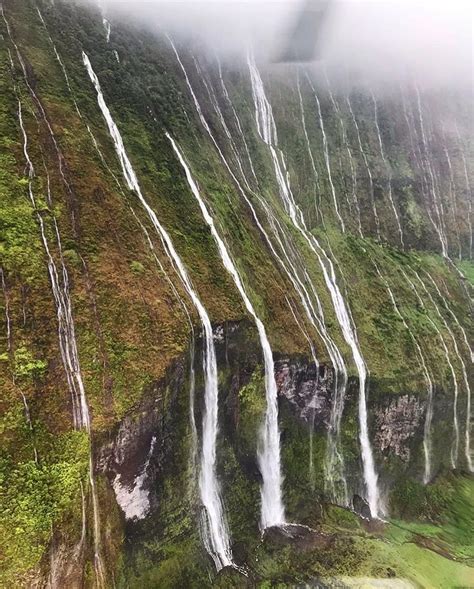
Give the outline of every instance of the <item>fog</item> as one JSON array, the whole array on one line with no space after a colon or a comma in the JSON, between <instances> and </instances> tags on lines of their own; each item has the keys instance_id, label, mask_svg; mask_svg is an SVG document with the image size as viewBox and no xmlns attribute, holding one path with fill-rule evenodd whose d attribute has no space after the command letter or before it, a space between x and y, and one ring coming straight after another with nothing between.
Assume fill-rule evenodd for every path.
<instances>
[{"instance_id":1,"label":"fog","mask_svg":"<svg viewBox=\"0 0 474 589\"><path fill-rule=\"evenodd\" d=\"M333 0L326 3L327 9L314 32L317 37L316 64L323 61L330 72L351 71L364 78L370 78L381 83L407 75L416 78L420 84L436 87L455 85L473 89L473 2L469 0L442 2L438 0ZM310 6L312 11L324 8L324 4L307 0L158 0L101 0L104 12L112 22L116 19L135 21L152 30L168 31L182 42L188 40L202 44L210 50L219 52L223 59L231 59L251 45L260 59L274 63L285 52L296 22L304 7Z\"/></svg>"}]
</instances>

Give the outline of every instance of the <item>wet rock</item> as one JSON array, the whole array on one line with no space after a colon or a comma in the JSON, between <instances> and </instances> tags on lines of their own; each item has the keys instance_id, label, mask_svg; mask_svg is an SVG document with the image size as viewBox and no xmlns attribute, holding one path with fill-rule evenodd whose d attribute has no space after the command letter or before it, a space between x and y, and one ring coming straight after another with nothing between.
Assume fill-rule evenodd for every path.
<instances>
[{"instance_id":1,"label":"wet rock","mask_svg":"<svg viewBox=\"0 0 474 589\"><path fill-rule=\"evenodd\" d=\"M234 567L227 566L220 570L213 582L213 587L217 589L233 589L237 587L244 589L254 587L255 585L248 576L244 569L240 570Z\"/></svg>"},{"instance_id":2,"label":"wet rock","mask_svg":"<svg viewBox=\"0 0 474 589\"><path fill-rule=\"evenodd\" d=\"M116 499L126 519L136 521L144 518L153 506L154 494L153 496L154 481L162 463L167 459L171 444L170 434L172 411L180 391L183 387L185 376L185 365L183 361L176 361L166 377L149 388L137 409L125 417L108 440L103 443L96 458L96 469L107 476L115 493Z\"/></svg>"},{"instance_id":3,"label":"wet rock","mask_svg":"<svg viewBox=\"0 0 474 589\"><path fill-rule=\"evenodd\" d=\"M396 454L403 462L408 462L410 458L410 441L417 431L420 425L425 409L424 404L417 397L409 395L403 395L393 400L386 406L376 410L376 420L377 426L375 440L375 445L379 448L382 453Z\"/></svg>"},{"instance_id":4,"label":"wet rock","mask_svg":"<svg viewBox=\"0 0 474 589\"><path fill-rule=\"evenodd\" d=\"M318 370L314 363L298 360L285 358L277 361L275 365L275 376L279 395L288 401L292 409L301 420L309 424L313 422L316 427L326 427L330 415L333 378L333 373L331 369L323 365Z\"/></svg>"},{"instance_id":5,"label":"wet rock","mask_svg":"<svg viewBox=\"0 0 474 589\"><path fill-rule=\"evenodd\" d=\"M367 520L371 520L371 514L369 505L366 500L359 495L355 494L352 500L353 510L363 518Z\"/></svg>"},{"instance_id":6,"label":"wet rock","mask_svg":"<svg viewBox=\"0 0 474 589\"><path fill-rule=\"evenodd\" d=\"M334 542L334 536L325 534L303 525L290 523L279 526L273 526L265 530L264 535L264 541L277 546L291 545L301 550L311 550L317 548L323 549L328 547Z\"/></svg>"}]
</instances>

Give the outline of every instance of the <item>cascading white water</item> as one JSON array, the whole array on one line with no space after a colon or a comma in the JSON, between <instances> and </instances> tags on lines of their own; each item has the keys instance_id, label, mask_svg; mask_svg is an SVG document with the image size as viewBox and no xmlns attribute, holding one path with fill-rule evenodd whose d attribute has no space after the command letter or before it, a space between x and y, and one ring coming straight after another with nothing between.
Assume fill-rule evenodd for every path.
<instances>
[{"instance_id":1,"label":"cascading white water","mask_svg":"<svg viewBox=\"0 0 474 589\"><path fill-rule=\"evenodd\" d=\"M305 139L305 142L310 160L315 182L315 188L314 195L315 193L314 203L316 215L316 219L320 218L323 225L324 225L324 219L322 211L321 202L318 203L318 198L320 199L319 175L316 168L315 162L310 144L306 123L304 104L301 92L299 74L299 70L297 73L297 89L299 101L301 118L302 126Z\"/></svg>"},{"instance_id":2,"label":"cascading white water","mask_svg":"<svg viewBox=\"0 0 474 589\"><path fill-rule=\"evenodd\" d=\"M183 285L199 315L205 336L205 347L203 357L203 364L205 379L205 408L203 418L202 443L199 483L201 499L206 511L206 520L204 528L205 541L217 569L233 564L229 536L219 489L216 472L216 445L218 429L218 394L217 367L212 328L208 314L192 284L186 269L173 244L172 240L143 195L134 170L126 152L121 135L105 102L99 82L87 55L83 52L82 57L89 76L95 88L100 109L105 120L123 171L124 178L130 190L134 190L155 229L166 248L166 252L177 271Z\"/></svg>"},{"instance_id":3,"label":"cascading white water","mask_svg":"<svg viewBox=\"0 0 474 589\"><path fill-rule=\"evenodd\" d=\"M328 431L328 438L326 450L325 469L325 478L327 489L332 500L341 505L348 505L348 490L344 470L344 461L343 454L339 447L340 443L340 428L344 406L344 394L347 383L347 373L338 349L334 354L335 343L325 341L333 365L336 371L332 406ZM307 148L315 177L316 184L318 184L318 177L306 127L306 120L298 73L297 80L297 86L302 122ZM349 146L346 145L350 156L354 192L356 187L355 172ZM319 306L319 315L324 323L324 316L316 292L314 292ZM321 207L315 204L324 226L324 221ZM362 231L360 223L360 213L357 201L356 207L359 214L359 231L362 236ZM342 379L338 380L337 373L341 373ZM327 332L325 340L329 339ZM336 106L333 98L333 105Z\"/></svg>"},{"instance_id":4,"label":"cascading white water","mask_svg":"<svg viewBox=\"0 0 474 589\"><path fill-rule=\"evenodd\" d=\"M57 311L59 348L72 401L74 426L79 429L85 429L90 435L91 427L89 411L79 361L71 302L69 294L69 279L62 253L62 247L58 228L54 214L51 210L50 183L48 173L48 195L47 202L53 225L60 259L61 272L59 274L48 244L42 215L37 208L33 190L33 181L35 177L35 170L28 152L28 138L23 121L21 100L14 84L18 102L18 117L23 139L23 148L28 176L28 194L39 223L43 245L47 258L47 264ZM44 109L29 81L21 53L11 34L10 26L3 11L3 7L0 3L0 12L5 23L8 35L13 46L20 64L26 86L47 128L56 152L60 176L67 191L71 194L71 188L65 176L63 165L64 159ZM93 470L92 449L89 449L89 476L93 508L94 567L98 588L105 587L105 569L101 554L101 535L99 509ZM9 49L8 51L13 74L14 76L14 63ZM41 21L45 24L40 12Z\"/></svg>"},{"instance_id":5,"label":"cascading white water","mask_svg":"<svg viewBox=\"0 0 474 589\"><path fill-rule=\"evenodd\" d=\"M339 122L339 124L341 131L342 142L347 152L350 166L352 183L352 200L355 206L357 214L357 226L360 237L363 237L363 233L362 229L360 207L357 194L357 179L356 168L351 148L348 141L344 121L337 101L332 91L328 76L325 71L325 76L331 102Z\"/></svg>"},{"instance_id":6,"label":"cascading white water","mask_svg":"<svg viewBox=\"0 0 474 589\"><path fill-rule=\"evenodd\" d=\"M436 291L438 296L444 307L457 326L463 338L466 347L470 355L471 363L474 363L474 353L469 343L466 332L460 323L459 320L448 303L448 299L452 300L451 295L444 285L447 292L447 296L442 294L437 284L430 273L426 269L424 272L430 281Z\"/></svg>"},{"instance_id":7,"label":"cascading white water","mask_svg":"<svg viewBox=\"0 0 474 589\"><path fill-rule=\"evenodd\" d=\"M36 202L33 191L33 181L35 177L35 171L28 152L28 138L23 121L21 100L18 100L18 117L23 139L23 151L26 162L28 177L28 189L30 200L37 217L40 228L42 241L47 257L48 269L57 310L59 345L72 400L74 424L77 429L84 428L90 432L90 419L79 362L71 304L69 294L67 271L62 261L61 245L55 219L53 218L61 264L61 274L58 271L47 240L43 218L36 206Z\"/></svg>"},{"instance_id":8,"label":"cascading white water","mask_svg":"<svg viewBox=\"0 0 474 589\"><path fill-rule=\"evenodd\" d=\"M388 292L394 309L396 314L402 322L406 330L414 344L421 366L427 389L427 402L425 418L423 444L424 454L424 469L423 480L424 484L429 483L432 477L432 470L431 461L432 451L431 428L433 413L433 383L428 369L426 360L422 351L420 344L401 313L397 304L393 293L387 281L382 275L378 266L374 260L372 260L378 274L385 286ZM406 279L410 282L408 277L402 269Z\"/></svg>"},{"instance_id":9,"label":"cascading white water","mask_svg":"<svg viewBox=\"0 0 474 589\"><path fill-rule=\"evenodd\" d=\"M318 119L323 141L324 158L333 201L335 211L343 233L345 232L345 225L339 210L335 188L332 176L330 161L329 151L326 133L319 99L315 89L308 75L306 75L307 80L312 90L316 102L318 113ZM259 74L257 81L259 78L261 83L263 92L263 86Z\"/></svg>"},{"instance_id":10,"label":"cascading white water","mask_svg":"<svg viewBox=\"0 0 474 589\"><path fill-rule=\"evenodd\" d=\"M463 166L464 179L467 193L468 209L469 242L469 259L472 260L473 238L472 213L472 195L467 166L465 154L463 144L457 123L456 122L455 127L456 133Z\"/></svg>"},{"instance_id":11,"label":"cascading white water","mask_svg":"<svg viewBox=\"0 0 474 589\"><path fill-rule=\"evenodd\" d=\"M271 370L269 374L270 366L271 350L266 335L262 342L262 348L264 352L265 366L266 411L264 424L262 428L261 447L259 454L259 461L263 482L261 492L262 501L261 512L261 523L264 528L269 526L284 522L284 509L281 491L282 474L281 474L278 417L277 392L273 371L273 361L271 361ZM236 176L235 176L214 137L206 120L190 82L188 75L171 38L169 40L180 66L183 72L201 122L216 148L220 157L243 197L249 206L258 225L275 255L277 255L265 231L259 221L255 211ZM218 109L218 105L214 101L214 108ZM222 112L219 116L219 120L223 118Z\"/></svg>"},{"instance_id":12,"label":"cascading white water","mask_svg":"<svg viewBox=\"0 0 474 589\"><path fill-rule=\"evenodd\" d=\"M417 108L423 148L423 154L422 161L426 166L430 180L432 203L434 207L438 221L437 224L430 213L429 213L429 217L438 236L441 246L443 256L447 258L448 256L448 245L447 238L444 227L443 220L438 202L438 195L436 189L436 184L431 161L430 153L426 137L423 113L421 103L421 99L418 87L415 86L417 101ZM427 203L427 210L429 211L429 203Z\"/></svg>"},{"instance_id":13,"label":"cascading white water","mask_svg":"<svg viewBox=\"0 0 474 589\"><path fill-rule=\"evenodd\" d=\"M404 250L404 244L403 233L398 213L393 199L392 180L392 172L390 164L387 160L384 149L380 129L378 118L378 104L375 95L371 92L374 110L374 121L377 133L379 147L382 160L387 171L388 179L388 196L395 218L397 225L401 246Z\"/></svg>"},{"instance_id":14,"label":"cascading white water","mask_svg":"<svg viewBox=\"0 0 474 589\"><path fill-rule=\"evenodd\" d=\"M217 97L214 91L212 84L207 82L205 75L201 69L195 57L193 55L193 60L198 74L207 91L211 103L217 115L227 138L234 158L239 169L240 175L248 191L251 189L244 171L243 164L239 155L231 133L228 127L218 102Z\"/></svg>"},{"instance_id":15,"label":"cascading white water","mask_svg":"<svg viewBox=\"0 0 474 589\"><path fill-rule=\"evenodd\" d=\"M273 256L282 269L297 293L310 323L326 345L332 364L335 368L334 377L334 396L328 435L327 456L325 463L326 475L326 482L331 498L341 505L348 505L348 496L345 476L343 454L339 451L340 437L340 426L344 404L344 394L347 382L347 373L342 355L328 332L324 323L321 303L312 283L305 271L302 279L298 274L295 263L296 259L290 259L289 254L294 249L286 238L286 232L266 202L255 193L252 193L264 210L282 255L278 254L269 236L260 221L257 212L225 158L205 118L184 66L170 37L170 42L183 73L201 123L214 145L223 163L251 212L253 217ZM313 306L312 295L316 301L318 311ZM310 293L305 285L306 281L309 285Z\"/></svg>"},{"instance_id":16,"label":"cascading white water","mask_svg":"<svg viewBox=\"0 0 474 589\"><path fill-rule=\"evenodd\" d=\"M363 465L365 489L370 510L372 517L378 517L381 512L380 499L373 455L368 432L368 422L366 393L367 371L358 343L355 329L351 322L350 316L342 294L337 284L334 269L332 262L316 238L307 230L302 212L295 202L290 188L288 175L278 174L278 167L275 163L275 171L282 198L287 200L285 207L295 227L307 242L310 248L317 258L323 274L344 339L351 349L353 359L356 366L359 378L359 435ZM256 65L249 55L248 60L256 117L257 129L261 138L269 147L275 162L277 146L268 143L277 140L276 126L273 117L271 106L265 94L263 83ZM280 158L284 165L284 157L280 150Z\"/></svg>"},{"instance_id":17,"label":"cascading white water","mask_svg":"<svg viewBox=\"0 0 474 589\"><path fill-rule=\"evenodd\" d=\"M425 292L435 308L438 316L441 320L447 331L453 344L456 355L461 366L463 378L467 396L466 411L465 436L465 441L464 448L467 465L470 472L474 472L474 467L472 454L470 444L470 433L472 417L471 412L471 391L465 363L461 353L460 352L455 336L445 318L441 313L439 308L431 294L423 283ZM436 283L430 274L425 271L425 273L437 292L438 296L442 297L441 293Z\"/></svg>"},{"instance_id":18,"label":"cascading white water","mask_svg":"<svg viewBox=\"0 0 474 589\"><path fill-rule=\"evenodd\" d=\"M447 364L448 364L453 382L454 392L453 415L453 430L454 436L451 448L451 454L450 456L452 469L456 468L457 464L459 449L459 440L460 436L458 418L458 412L457 407L459 391L458 383L456 375L445 340L440 330L436 324L431 318L428 312L426 316L436 333L441 344ZM440 316L439 310L426 286L416 271L412 269L414 275L431 302ZM425 303L413 282L409 278L409 283L416 294L419 302L422 308L426 309ZM445 327L449 328L445 322ZM442 315L440 318L443 320Z\"/></svg>"},{"instance_id":19,"label":"cascading white water","mask_svg":"<svg viewBox=\"0 0 474 589\"><path fill-rule=\"evenodd\" d=\"M246 309L253 318L257 328L264 358L265 372L265 384L267 408L262 435L262 446L259 451L259 463L262 474L263 482L261 489L262 508L261 517L261 524L263 529L268 527L285 523L285 516L282 495L282 481L280 459L280 435L278 423L277 385L275 380L273 356L264 325L257 315L255 310L246 292L238 272L225 243L219 234L213 219L207 207L191 174L189 167L176 143L168 133L166 133L176 155L185 172L186 178L191 190L199 205L204 219L208 225L218 248L223 264L231 276L240 294Z\"/></svg>"},{"instance_id":20,"label":"cascading white water","mask_svg":"<svg viewBox=\"0 0 474 589\"><path fill-rule=\"evenodd\" d=\"M111 29L111 25L107 18L103 17L102 21L104 28L106 36L106 42L109 43L110 41Z\"/></svg>"},{"instance_id":21,"label":"cascading white water","mask_svg":"<svg viewBox=\"0 0 474 589\"><path fill-rule=\"evenodd\" d=\"M353 110L349 94L348 93L346 100L351 117L352 122L356 131L357 140L358 146L364 162L369 182L369 191L376 229L377 237L380 242L381 238L380 227L380 222L375 202L374 193L373 177L372 174L367 155L363 147L359 126L357 119Z\"/></svg>"},{"instance_id":22,"label":"cascading white water","mask_svg":"<svg viewBox=\"0 0 474 589\"><path fill-rule=\"evenodd\" d=\"M457 200L456 195L456 188L453 170L452 166L451 159L446 142L444 137L444 142L443 151L448 165L449 177L449 191L450 199L452 204L451 208L452 218L453 224L455 228L456 238L458 246L458 259L462 261L462 249L461 245L459 228L458 219Z\"/></svg>"},{"instance_id":23,"label":"cascading white water","mask_svg":"<svg viewBox=\"0 0 474 589\"><path fill-rule=\"evenodd\" d=\"M69 284L67 271L63 261L61 244L58 228L54 216L53 216L57 245L60 256L61 274L59 274L47 240L43 217L37 208L33 190L33 181L35 177L35 171L28 153L28 139L23 122L21 102L19 99L18 104L18 115L20 126L23 136L23 150L27 164L28 178L28 193L39 223L43 245L47 258L48 271L50 278L57 311L59 344L63 364L72 400L74 424L77 429L84 428L90 434L91 428L89 411L79 361L71 303L69 293ZM89 475L93 508L94 530L94 560L97 584L101 587L105 586L105 569L101 558L100 523L97 495L93 473L92 452L89 456Z\"/></svg>"},{"instance_id":24,"label":"cascading white water","mask_svg":"<svg viewBox=\"0 0 474 589\"><path fill-rule=\"evenodd\" d=\"M254 180L256 185L258 186L258 181L249 149L242 127L240 119L234 106L228 91L223 77L221 64L218 56L216 53L216 57L218 66L219 78L222 91L224 97L232 111L238 132L244 146L252 176Z\"/></svg>"}]
</instances>

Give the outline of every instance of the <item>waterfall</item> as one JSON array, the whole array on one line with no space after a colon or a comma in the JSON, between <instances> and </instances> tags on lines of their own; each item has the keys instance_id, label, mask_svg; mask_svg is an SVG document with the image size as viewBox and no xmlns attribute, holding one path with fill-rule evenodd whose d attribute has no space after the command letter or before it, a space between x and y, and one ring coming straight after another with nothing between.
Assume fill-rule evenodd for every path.
<instances>
[{"instance_id":1,"label":"waterfall","mask_svg":"<svg viewBox=\"0 0 474 589\"><path fill-rule=\"evenodd\" d=\"M374 191L373 178L367 155L363 147L362 142L359 125L353 109L349 94L348 93L346 100L351 118L353 124L356 132L358 146L363 159L369 182L369 191L373 214L376 227L376 232L379 242L381 238L380 227L380 222L375 202Z\"/></svg>"},{"instance_id":2,"label":"waterfall","mask_svg":"<svg viewBox=\"0 0 474 589\"><path fill-rule=\"evenodd\" d=\"M465 154L459 130L457 123L455 125L456 136L457 135L458 144L463 164L463 169L465 185L467 193L468 209L468 216L469 238L469 259L472 260L473 237L472 216L472 198L471 187L468 174Z\"/></svg>"},{"instance_id":3,"label":"waterfall","mask_svg":"<svg viewBox=\"0 0 474 589\"><path fill-rule=\"evenodd\" d=\"M425 270L424 272L432 284L436 292L444 307L451 317L456 324L461 333L466 347L470 355L471 363L474 363L474 354L470 345L465 331L454 312L448 304L447 298L452 298L448 290L447 297L442 294L438 286L429 272Z\"/></svg>"},{"instance_id":4,"label":"waterfall","mask_svg":"<svg viewBox=\"0 0 474 589\"><path fill-rule=\"evenodd\" d=\"M18 100L18 115L20 126L23 136L23 151L27 165L28 177L28 189L30 200L37 217L40 228L42 242L47 258L48 271L50 278L57 311L59 345L63 364L72 400L74 424L77 429L86 429L90 436L91 429L90 418L79 361L71 303L69 293L69 283L67 271L63 260L61 243L56 222L53 217L58 250L60 255L61 273L58 271L47 240L43 217L37 208L33 190L33 180L35 176L35 171L28 152L28 137L23 123L21 101ZM105 571L101 556L100 525L98 502L93 473L92 452L89 452L89 475L93 505L94 531L94 559L97 581L100 587L105 585Z\"/></svg>"},{"instance_id":5,"label":"waterfall","mask_svg":"<svg viewBox=\"0 0 474 589\"><path fill-rule=\"evenodd\" d=\"M425 127L420 94L418 88L415 86L417 101L418 118L421 132L423 151L422 161L426 166L430 180L431 192L433 204L438 221L437 224L429 211L429 203L427 203L427 211L432 224L438 236L441 245L443 257L448 258L448 246L447 237L445 232L444 223L438 203L438 194L436 190L436 184L434 175L425 131Z\"/></svg>"},{"instance_id":6,"label":"waterfall","mask_svg":"<svg viewBox=\"0 0 474 589\"><path fill-rule=\"evenodd\" d=\"M221 64L218 55L216 54L217 63L218 65L219 79L223 95L228 104L232 111L236 126L243 144L247 157L250 169L256 185L258 186L258 181L246 139L242 127L240 119L233 104L228 91L223 77Z\"/></svg>"},{"instance_id":7,"label":"waterfall","mask_svg":"<svg viewBox=\"0 0 474 589\"><path fill-rule=\"evenodd\" d=\"M263 482L261 490L262 503L261 512L261 524L263 528L284 522L284 509L281 494L281 487L282 477L281 473L278 419L277 391L274 379L272 353L262 325L263 335L258 328L264 354L265 366L266 412L261 434L261 448L259 452L259 461ZM204 116L200 105L195 94L186 71L172 40L168 38L184 75L202 125L214 144L220 157L244 199L249 206L260 230L265 237L274 254L281 262L285 268L284 262L277 255L266 233L258 219L256 213L239 181L232 171L219 146L216 141ZM214 108L218 108L218 104L214 103ZM256 315L251 314L256 319Z\"/></svg>"},{"instance_id":8,"label":"waterfall","mask_svg":"<svg viewBox=\"0 0 474 589\"><path fill-rule=\"evenodd\" d=\"M200 67L195 57L192 55L197 72L205 87L212 105L218 117L229 143L232 152L240 172L240 175L248 191L251 189L244 171L243 164L239 155L231 133L218 103L217 97L211 84L208 83L205 76Z\"/></svg>"},{"instance_id":9,"label":"waterfall","mask_svg":"<svg viewBox=\"0 0 474 589\"><path fill-rule=\"evenodd\" d=\"M344 405L344 397L347 381L347 372L341 353L332 339L325 326L321 303L317 293L306 271L303 277L299 277L296 267L295 260L289 258L291 252L298 258L298 264L303 264L303 260L299 258L296 250L286 238L285 229L271 210L268 204L256 193L252 193L266 213L268 221L281 252L281 257L277 252L268 234L262 225L255 209L226 160L206 120L181 60L171 39L169 39L183 72L201 123L215 146L221 160L238 188L239 192L250 209L252 215L272 254L290 281L299 297L301 304L310 323L321 338L327 348L334 370L334 389L328 436L327 454L325 462L326 482L330 496L335 502L348 506L348 494L344 468L344 461L340 446L340 427ZM316 301L317 309L315 309L312 298Z\"/></svg>"},{"instance_id":10,"label":"waterfall","mask_svg":"<svg viewBox=\"0 0 474 589\"><path fill-rule=\"evenodd\" d=\"M462 249L461 245L458 218L456 191L454 176L451 160L448 149L446 144L446 140L444 137L444 144L443 149L447 164L448 164L449 178L449 193L452 205L451 208L452 218L455 229L457 244L458 242L458 256L459 260L462 260Z\"/></svg>"},{"instance_id":11,"label":"waterfall","mask_svg":"<svg viewBox=\"0 0 474 589\"><path fill-rule=\"evenodd\" d=\"M233 564L229 535L222 505L216 471L216 444L218 429L218 386L217 367L212 328L208 314L193 286L186 269L173 244L172 240L143 195L134 170L126 152L121 135L105 102L98 79L87 55L83 52L82 57L89 76L95 88L100 109L105 120L119 160L126 183L130 190L134 190L156 231L165 246L167 254L177 271L185 290L193 303L200 318L205 338L205 349L203 355L203 366L205 378L205 407L203 419L202 445L199 484L201 499L206 512L206 519L204 528L204 540L217 569Z\"/></svg>"},{"instance_id":12,"label":"waterfall","mask_svg":"<svg viewBox=\"0 0 474 589\"><path fill-rule=\"evenodd\" d=\"M461 366L463 378L467 396L465 435L465 443L464 448L466 461L470 472L474 472L474 468L470 445L471 411L471 392L465 362L459 350L456 339L449 325L444 317L441 313L439 308L423 281L421 281L423 288L434 307L438 316L442 322L448 333L452 342L455 353ZM437 292L439 296L442 296L434 280L430 274L425 271L425 273Z\"/></svg>"},{"instance_id":13,"label":"waterfall","mask_svg":"<svg viewBox=\"0 0 474 589\"><path fill-rule=\"evenodd\" d=\"M319 125L321 131L323 142L324 158L332 195L334 207L343 233L345 232L345 226L341 214L340 216L335 188L332 176L327 138L319 99L314 87L308 75L306 75L307 80L312 89L313 95L317 105ZM262 85L262 91L264 91L260 76L257 77Z\"/></svg>"},{"instance_id":14,"label":"waterfall","mask_svg":"<svg viewBox=\"0 0 474 589\"><path fill-rule=\"evenodd\" d=\"M432 468L431 461L432 451L431 428L433 413L433 383L428 369L426 360L422 351L420 344L401 313L397 304L393 293L387 281L382 275L376 262L372 260L378 274L385 286L389 294L394 310L396 314L402 322L414 345L420 362L427 389L427 403L425 417L423 445L424 453L424 469L423 480L424 484L429 483L432 477ZM408 282L410 282L409 278L402 269L404 275Z\"/></svg>"},{"instance_id":15,"label":"waterfall","mask_svg":"<svg viewBox=\"0 0 474 589\"><path fill-rule=\"evenodd\" d=\"M349 312L337 283L333 264L316 238L307 230L303 215L293 198L287 175L280 174L275 162L275 171L282 198L287 199L286 208L295 227L306 241L312 252L316 255L323 274L344 339L350 348L359 378L359 432L366 494L372 517L378 517L381 512L379 493L373 455L368 432L368 422L366 392L367 370L358 343L355 329L352 324ZM278 161L277 154L277 145L267 143L271 141L277 142L276 127L272 112L271 106L265 94L263 83L255 62L248 56L248 62L255 108L257 129L261 138L268 146L272 154L274 161ZM285 170L283 153L279 154Z\"/></svg>"},{"instance_id":16,"label":"waterfall","mask_svg":"<svg viewBox=\"0 0 474 589\"><path fill-rule=\"evenodd\" d=\"M297 90L298 94L301 118L302 126L305 139L305 142L307 149L315 182L315 201L314 203L316 215L316 221L319 217L323 226L324 226L324 218L322 213L320 188L319 183L319 175L317 171L311 147L307 130L305 113L303 100L301 92L299 74L299 70L297 73ZM318 202L317 193L319 198L319 204Z\"/></svg>"},{"instance_id":17,"label":"waterfall","mask_svg":"<svg viewBox=\"0 0 474 589\"><path fill-rule=\"evenodd\" d=\"M339 124L341 131L342 142L347 152L351 171L352 189L352 200L355 206L357 214L357 226L359 234L363 239L363 233L362 229L360 207L357 194L357 178L353 155L348 140L345 126L338 103L332 92L328 76L325 71L325 76L331 102L339 122Z\"/></svg>"},{"instance_id":18,"label":"waterfall","mask_svg":"<svg viewBox=\"0 0 474 589\"><path fill-rule=\"evenodd\" d=\"M451 361L449 351L442 334L435 322L431 318L427 312L426 316L436 333L440 341L446 361L450 370L454 388L453 419L453 431L454 435L450 455L451 465L453 469L457 466L459 447L459 440L460 436L457 409L459 389L457 379L453 365ZM426 286L416 271L413 268L412 271L423 290L432 303L441 319L444 321L436 304ZM412 288L413 289L422 308L426 310L425 304L417 289L411 280L407 277ZM445 328L449 329L445 321Z\"/></svg>"},{"instance_id":19,"label":"waterfall","mask_svg":"<svg viewBox=\"0 0 474 589\"><path fill-rule=\"evenodd\" d=\"M385 155L378 118L378 107L375 95L371 92L374 110L374 121L377 133L380 154L388 175L388 194L390 203L395 217L402 249L404 249L403 233L398 213L393 199L392 186L392 172L391 167Z\"/></svg>"},{"instance_id":20,"label":"waterfall","mask_svg":"<svg viewBox=\"0 0 474 589\"><path fill-rule=\"evenodd\" d=\"M111 29L111 25L107 18L103 17L102 20L103 26L105 31L106 39L106 40L107 45L110 41Z\"/></svg>"},{"instance_id":21,"label":"waterfall","mask_svg":"<svg viewBox=\"0 0 474 589\"><path fill-rule=\"evenodd\" d=\"M231 276L247 310L254 320L257 328L264 358L265 370L265 384L267 408L264 425L261 436L262 442L258 457L263 480L261 491L262 508L261 519L262 530L271 526L283 524L285 520L284 508L282 498L282 481L280 459L280 434L278 424L277 386L275 381L273 356L264 325L257 315L255 310L246 292L237 269L223 240L218 233L215 223L202 198L188 166L175 141L166 133L176 155L185 172L186 178L192 192L198 203L204 218L218 247L223 264Z\"/></svg>"},{"instance_id":22,"label":"waterfall","mask_svg":"<svg viewBox=\"0 0 474 589\"><path fill-rule=\"evenodd\" d=\"M51 206L49 175L48 176L48 212L51 217L56 238L56 243L59 254L61 272L58 271L47 240L43 218L37 207L33 191L33 182L36 176L34 167L28 152L28 138L23 121L21 100L14 84L18 100L18 118L23 139L23 149L28 177L28 194L40 228L42 242L47 258L47 265L57 312L59 348L72 401L74 426L78 429L84 429L88 432L90 441L91 427L89 411L80 367L71 302L69 292L69 279L62 253L62 247L58 227ZM56 152L60 176L67 191L71 194L71 188L65 176L63 167L64 159L43 107L28 79L25 65L19 49L12 36L9 24L5 16L2 5L0 5L0 12L5 23L8 35L15 49L27 88L47 128ZM98 587L105 587L105 570L101 554L101 536L99 508L93 470L92 447L89 447L89 475L93 508L94 565ZM14 63L9 49L8 51L13 74L14 76Z\"/></svg>"}]
</instances>

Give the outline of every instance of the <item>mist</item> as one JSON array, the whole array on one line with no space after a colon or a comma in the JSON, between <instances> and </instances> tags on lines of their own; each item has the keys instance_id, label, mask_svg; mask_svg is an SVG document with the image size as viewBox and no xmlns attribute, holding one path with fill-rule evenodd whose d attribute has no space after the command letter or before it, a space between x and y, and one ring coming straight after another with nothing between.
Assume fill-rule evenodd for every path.
<instances>
[{"instance_id":1,"label":"mist","mask_svg":"<svg viewBox=\"0 0 474 589\"><path fill-rule=\"evenodd\" d=\"M328 3L328 9L318 31L316 68L322 61L334 77L343 72L352 72L362 79L381 84L408 76L415 78L420 85L434 87L455 86L473 92L473 6L469 0L456 0L449 2L434 0L411 1L407 0L334 0ZM152 30L171 33L179 42L194 42L220 54L221 59L228 60L235 58L251 46L260 60L275 63L285 46L303 7L308 3L301 0L192 0L100 0L103 10L109 20L131 21Z\"/></svg>"}]
</instances>

